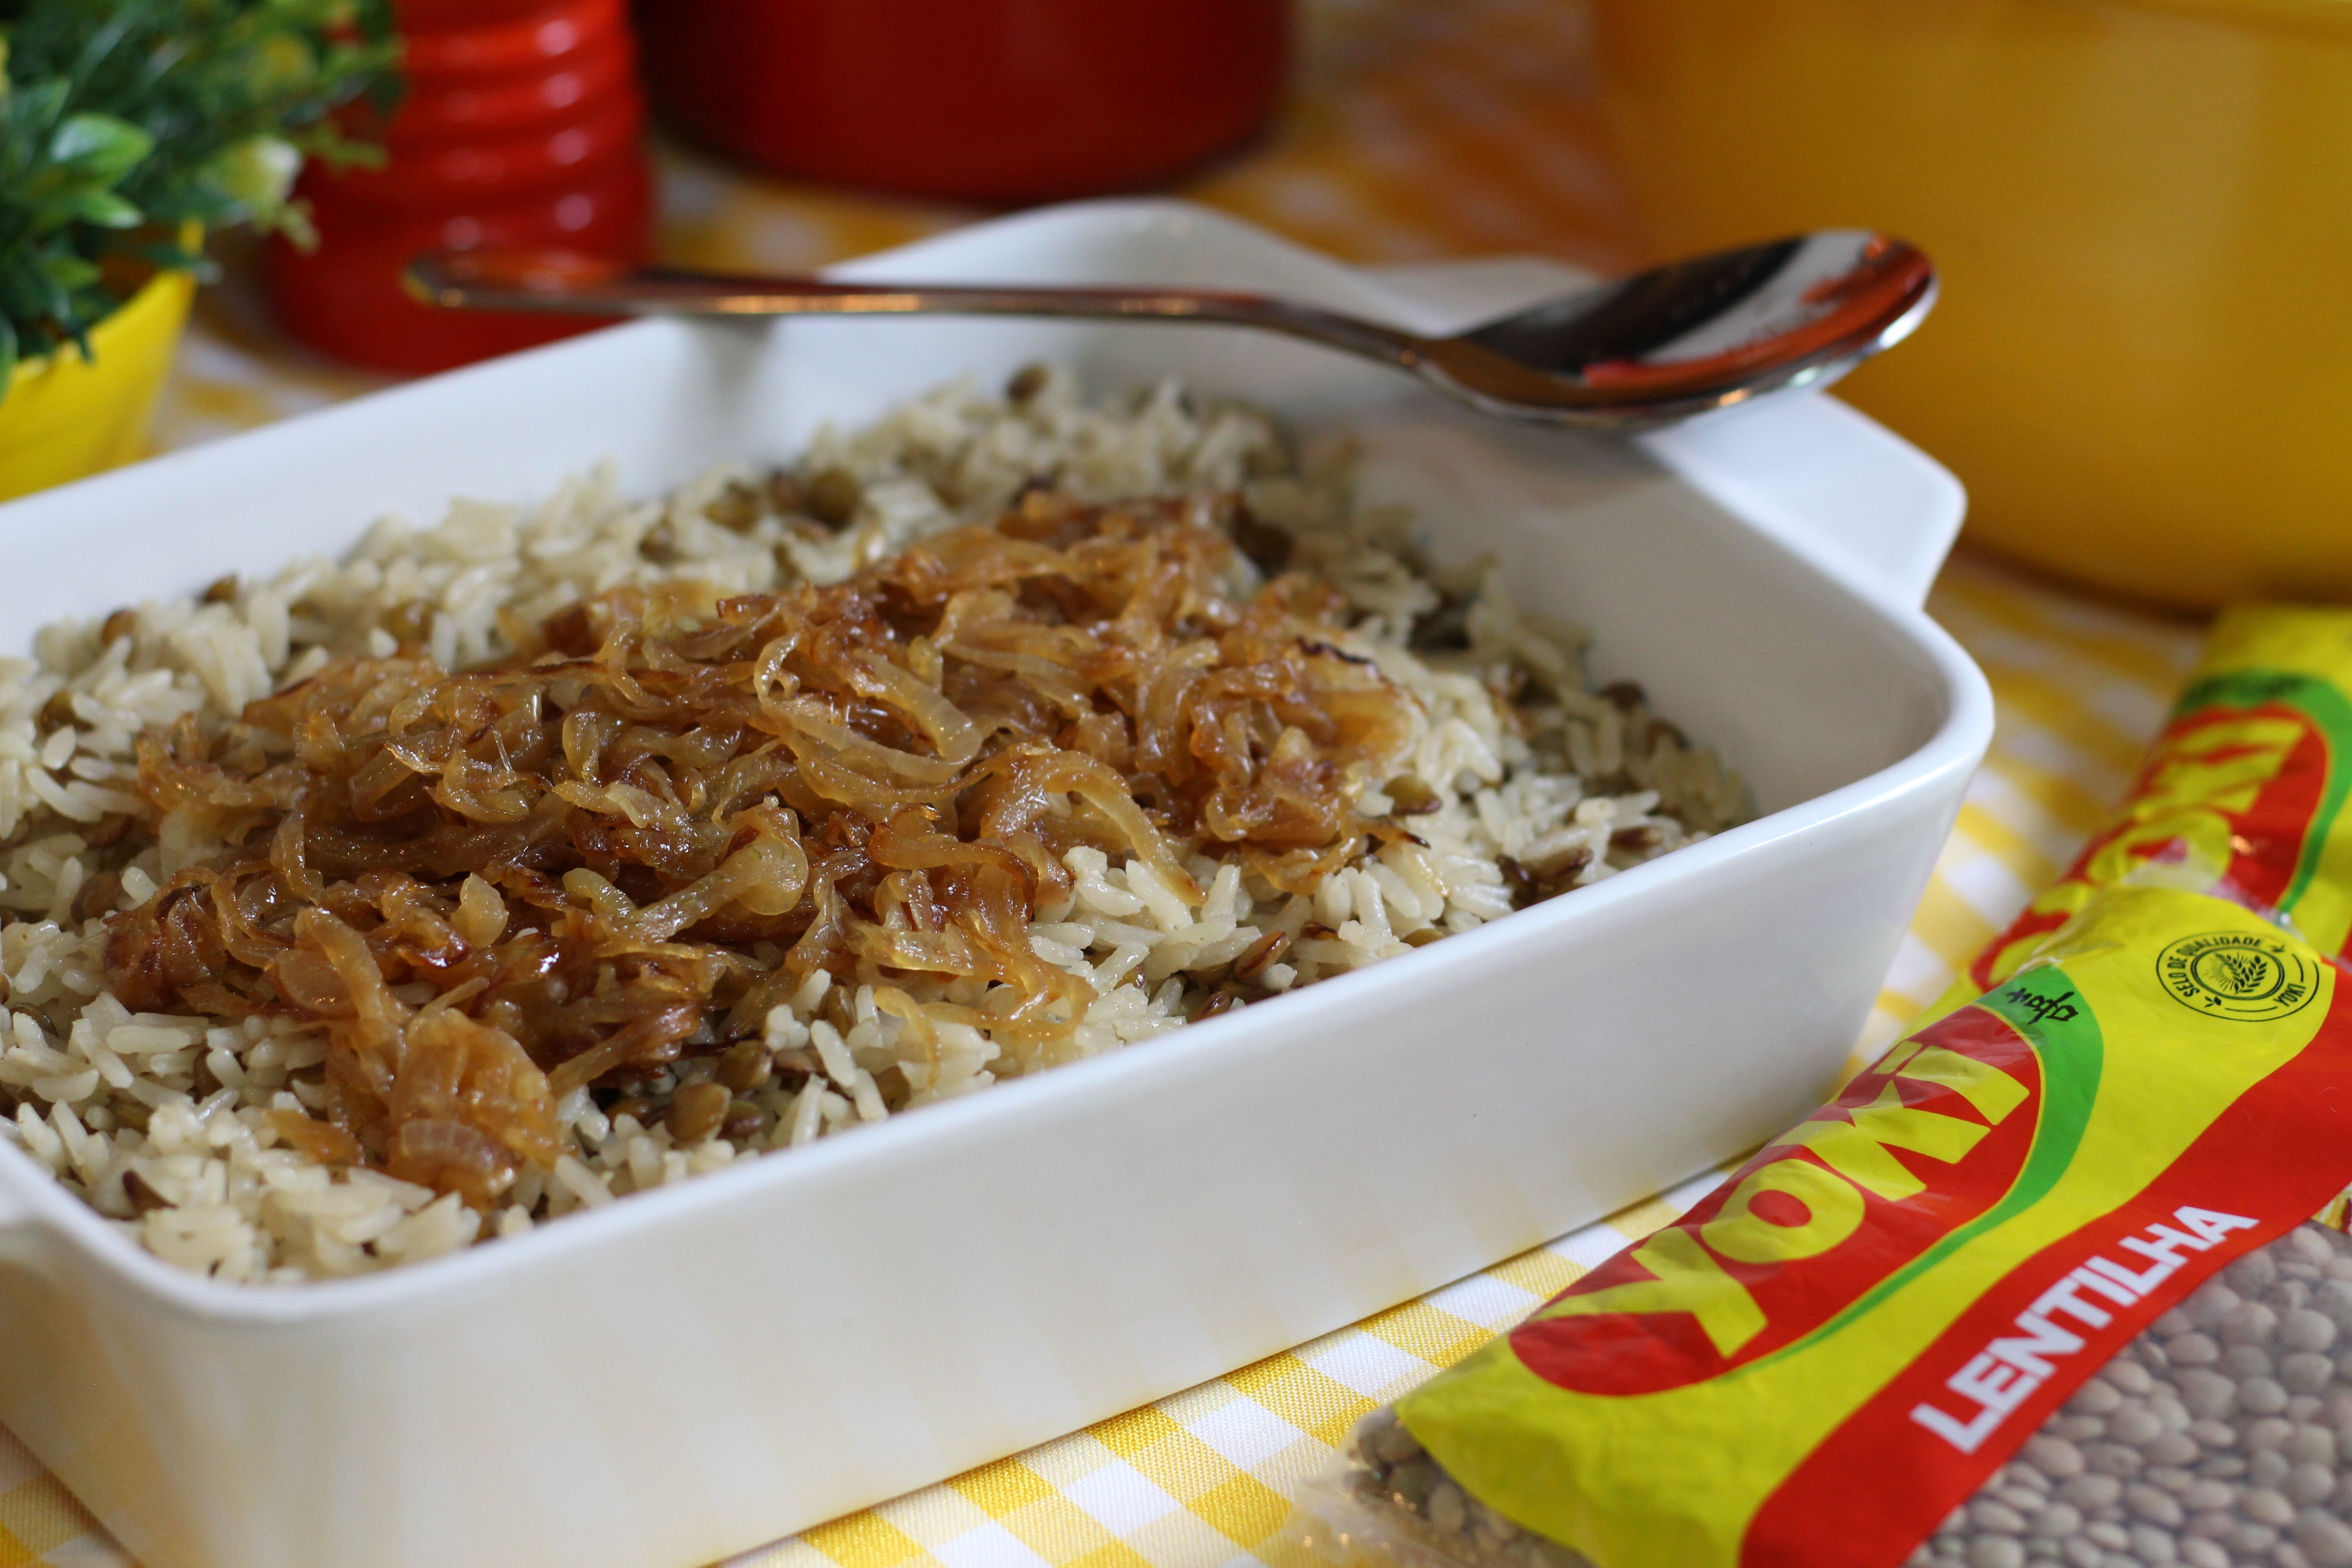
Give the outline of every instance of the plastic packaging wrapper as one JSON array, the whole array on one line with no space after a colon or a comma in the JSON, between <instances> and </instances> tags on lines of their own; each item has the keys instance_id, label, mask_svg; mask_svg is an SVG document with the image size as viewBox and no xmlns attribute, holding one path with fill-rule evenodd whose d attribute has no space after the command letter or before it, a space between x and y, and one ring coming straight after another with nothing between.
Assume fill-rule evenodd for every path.
<instances>
[{"instance_id":1,"label":"plastic packaging wrapper","mask_svg":"<svg viewBox=\"0 0 2352 1568\"><path fill-rule=\"evenodd\" d=\"M2219 1568L2230 1563L2328 1568L2352 1560L2352 1251L2343 1234L2309 1223L2229 1267L2162 1317L2074 1395L1907 1559L1918 1568L2126 1568L2139 1564ZM1348 1544L1391 1560L1487 1568L1572 1568L1582 1556L1518 1527L1464 1491L1385 1406L1359 1426L1349 1447L1346 1476L1319 1499L1309 1530L1349 1534ZM1880 1471L1862 1469L1820 1503L1832 1529L1843 1495L1891 1484Z\"/></svg>"},{"instance_id":2,"label":"plastic packaging wrapper","mask_svg":"<svg viewBox=\"0 0 2352 1568\"><path fill-rule=\"evenodd\" d=\"M2227 611L2215 622L2202 658L2117 812L2085 845L2067 871L1969 965L1930 1015L1964 1003L2012 974L2037 943L2063 924L2100 887L2155 881L2221 895L2268 913L2332 957L2352 950L2352 611L2248 605Z\"/></svg>"},{"instance_id":3,"label":"plastic packaging wrapper","mask_svg":"<svg viewBox=\"0 0 2352 1568\"><path fill-rule=\"evenodd\" d=\"M1516 1329L1365 1424L1344 1506L1325 1522L1353 1543L1406 1542L1467 1563L1590 1561L1602 1568L1893 1568L1932 1535L1929 1561L2019 1568L2032 1558L2090 1568L2184 1563L2352 1564L2352 1535L2336 1506L2336 1417L2352 1417L2352 1381L2339 1381L2332 1307L2352 1317L2352 1258L2331 1276L2343 1239L2315 1226L2269 1251L2352 1174L2352 989L2319 952L2235 903L2173 889L2105 889L2005 984L1908 1037L1828 1106L1772 1140L1684 1217L1588 1274ZM2225 1267L2246 1287L2204 1284Z\"/></svg>"},{"instance_id":4,"label":"plastic packaging wrapper","mask_svg":"<svg viewBox=\"0 0 2352 1568\"><path fill-rule=\"evenodd\" d=\"M2339 963L2352 921L2352 827L2342 809L2352 774L2352 614L2258 609L2228 616L2116 821L1970 970L1974 978L1825 1108L1769 1142L1684 1217L1587 1275L1515 1330L1360 1426L1344 1472L1310 1494L1301 1524L1320 1548L1421 1563L1618 1568L1967 1568L2352 1565L2352 1241L2306 1218L2352 1178L2352 994Z\"/></svg>"}]
</instances>

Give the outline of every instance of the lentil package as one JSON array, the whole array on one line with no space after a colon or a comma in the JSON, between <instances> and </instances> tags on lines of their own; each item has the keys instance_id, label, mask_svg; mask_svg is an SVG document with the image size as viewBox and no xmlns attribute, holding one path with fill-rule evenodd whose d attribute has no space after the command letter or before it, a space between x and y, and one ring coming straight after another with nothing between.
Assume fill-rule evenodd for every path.
<instances>
[{"instance_id":1,"label":"lentil package","mask_svg":"<svg viewBox=\"0 0 2352 1568\"><path fill-rule=\"evenodd\" d=\"M2120 808L2087 842L2063 877L2040 895L1958 976L1937 1012L1963 1004L2011 974L2042 940L2063 925L2100 887L2155 880L2222 895L2270 914L2329 955L2352 955L2352 812L2344 808L2352 785L2352 611L2316 607L2257 605L2233 607L2216 619L2201 659Z\"/></svg>"},{"instance_id":2,"label":"lentil package","mask_svg":"<svg viewBox=\"0 0 2352 1568\"><path fill-rule=\"evenodd\" d=\"M2352 1563L2352 1488L2336 1480L2339 1436L2352 1445L2352 1254L2341 1236L2301 1223L2352 1175L2352 995L2327 955L2235 901L2172 888L2100 889L2004 983L1913 1033L1828 1106L1772 1141L1686 1215L1583 1278L1517 1328L1361 1425L1344 1486L1319 1510L1324 1532L1397 1555L1606 1568L1888 1568L1904 1562L1989 1567L2266 1563L2291 1568Z\"/></svg>"}]
</instances>

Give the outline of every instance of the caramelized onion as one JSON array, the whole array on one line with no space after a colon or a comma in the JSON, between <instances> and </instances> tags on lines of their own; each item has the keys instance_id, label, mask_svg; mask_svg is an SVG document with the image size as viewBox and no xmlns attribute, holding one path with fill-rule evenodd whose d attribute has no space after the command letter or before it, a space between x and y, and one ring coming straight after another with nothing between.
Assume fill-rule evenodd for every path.
<instances>
[{"instance_id":1,"label":"caramelized onion","mask_svg":"<svg viewBox=\"0 0 2352 1568\"><path fill-rule=\"evenodd\" d=\"M723 598L694 583L622 588L531 627L505 616L509 657L455 674L419 656L339 659L212 731L187 721L140 738L138 785L149 830L226 846L110 922L106 962L113 992L131 1008L292 1018L326 1036L325 1118L273 1112L278 1136L325 1163L370 1165L487 1207L563 1148L557 1103L583 1087L610 1098L687 1054L724 1050L818 969L874 990L875 1005L934 1058L947 1028L981 1028L1010 1050L1013 1071L1052 1058L1095 999L1090 984L1038 958L1028 934L1040 904L1066 898L1068 851L1085 845L1132 858L1189 904L1202 900L1188 856L1235 857L1276 888L1307 891L1361 847L1353 792L1386 776L1423 722L1417 706L1345 645L1345 603L1330 585L1295 574L1258 587L1215 522L1220 498L1095 509L1034 491L997 522L948 531L834 585ZM982 1007L919 999L957 978L992 986Z\"/></svg>"}]
</instances>

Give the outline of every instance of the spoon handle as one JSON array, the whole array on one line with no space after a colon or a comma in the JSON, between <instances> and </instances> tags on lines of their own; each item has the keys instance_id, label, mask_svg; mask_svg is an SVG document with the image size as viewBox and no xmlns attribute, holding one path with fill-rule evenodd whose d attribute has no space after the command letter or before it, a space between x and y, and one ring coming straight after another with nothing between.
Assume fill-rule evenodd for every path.
<instances>
[{"instance_id":1,"label":"spoon handle","mask_svg":"<svg viewBox=\"0 0 2352 1568\"><path fill-rule=\"evenodd\" d=\"M623 316L685 314L726 317L957 313L1222 323L1273 331L1411 369L1426 353L1427 341L1402 331L1302 303L1253 293L1158 288L1113 289L870 283L794 277L740 277L663 268L616 273L595 266L570 267L542 252L442 251L417 258L404 278L409 292L425 303L451 308Z\"/></svg>"}]
</instances>

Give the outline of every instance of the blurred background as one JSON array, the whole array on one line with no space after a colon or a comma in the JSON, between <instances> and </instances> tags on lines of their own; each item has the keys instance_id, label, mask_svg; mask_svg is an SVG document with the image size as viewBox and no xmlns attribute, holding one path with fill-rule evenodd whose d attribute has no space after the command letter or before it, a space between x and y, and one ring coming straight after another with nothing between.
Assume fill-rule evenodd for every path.
<instances>
[{"instance_id":1,"label":"blurred background","mask_svg":"<svg viewBox=\"0 0 2352 1568\"><path fill-rule=\"evenodd\" d=\"M2235 596L2352 596L2352 301L2339 283L2352 259L2352 8L2336 0L7 0L11 182L0 182L0 496L247 427L381 384L548 339L547 321L430 312L399 295L401 264L427 247L521 243L746 271L801 271L1028 204L1124 192L1187 196L1363 263L1533 252L1603 272L1820 226L1877 227L1924 246L1941 267L1944 302L1922 333L1841 390L1960 474L1972 493L1969 540L2057 582L2145 606L2200 612ZM205 282L174 359L194 279Z\"/></svg>"},{"instance_id":2,"label":"blurred background","mask_svg":"<svg viewBox=\"0 0 2352 1568\"><path fill-rule=\"evenodd\" d=\"M1027 200L1140 191L1207 202L1351 260L1396 262L1535 251L1608 270L1628 263L1639 251L1602 146L1591 73L1591 17L1580 0L1307 0L1293 13L1282 0L1213 0L1157 6L852 0L835 5L715 0L650 0L633 19L658 99L646 141L655 191L649 244L666 260L744 270L804 270L1001 212ZM248 234L215 242L226 277L204 291L154 428L159 445L183 446L356 393L390 378L353 367L377 348L363 328L317 331L341 355L304 343L272 305L269 272ZM761 121L761 104L793 101L826 80L795 43L826 10L879 17L873 37L834 40L839 112ZM977 69L970 36L909 58L900 41L951 12L991 18L995 70ZM309 265L326 271L341 262L335 190L375 178L365 170L343 179L305 175L323 241ZM964 97L857 166L821 178L877 127L900 122L943 87ZM992 166L940 170L936 152L987 144L992 122L1003 148ZM763 9L790 26L750 40L739 23ZM776 62L773 88L742 85L743 61ZM1084 155L1124 121L1127 143L1106 157ZM1191 58L1168 60L1170 37L1190 34ZM1114 89L1083 90L1104 71L1127 78ZM1128 11L1160 17L1120 25Z\"/></svg>"},{"instance_id":3,"label":"blurred background","mask_svg":"<svg viewBox=\"0 0 2352 1568\"><path fill-rule=\"evenodd\" d=\"M2335 0L1202 0L1117 7L1079 0L331 0L305 3L383 7L404 33L404 100L388 121L354 99L331 122L389 153L382 167L309 165L293 190L316 245L216 224L209 241L221 278L205 288L152 426L154 446L182 446L549 334L545 323L434 315L397 297L398 264L426 245L532 241L737 270L804 270L1023 205L1143 191L1197 199L1351 260L1390 263L1530 251L1605 271L1821 226L1877 226L1925 246L1943 270L1944 302L1920 336L1841 390L1958 472L1972 492L1969 541L2055 581L2141 605L2197 612L2238 595L2352 595L2352 503L2351 305L2338 283L2352 255L2352 191L2336 150L2352 142L2352 9Z\"/></svg>"}]
</instances>

